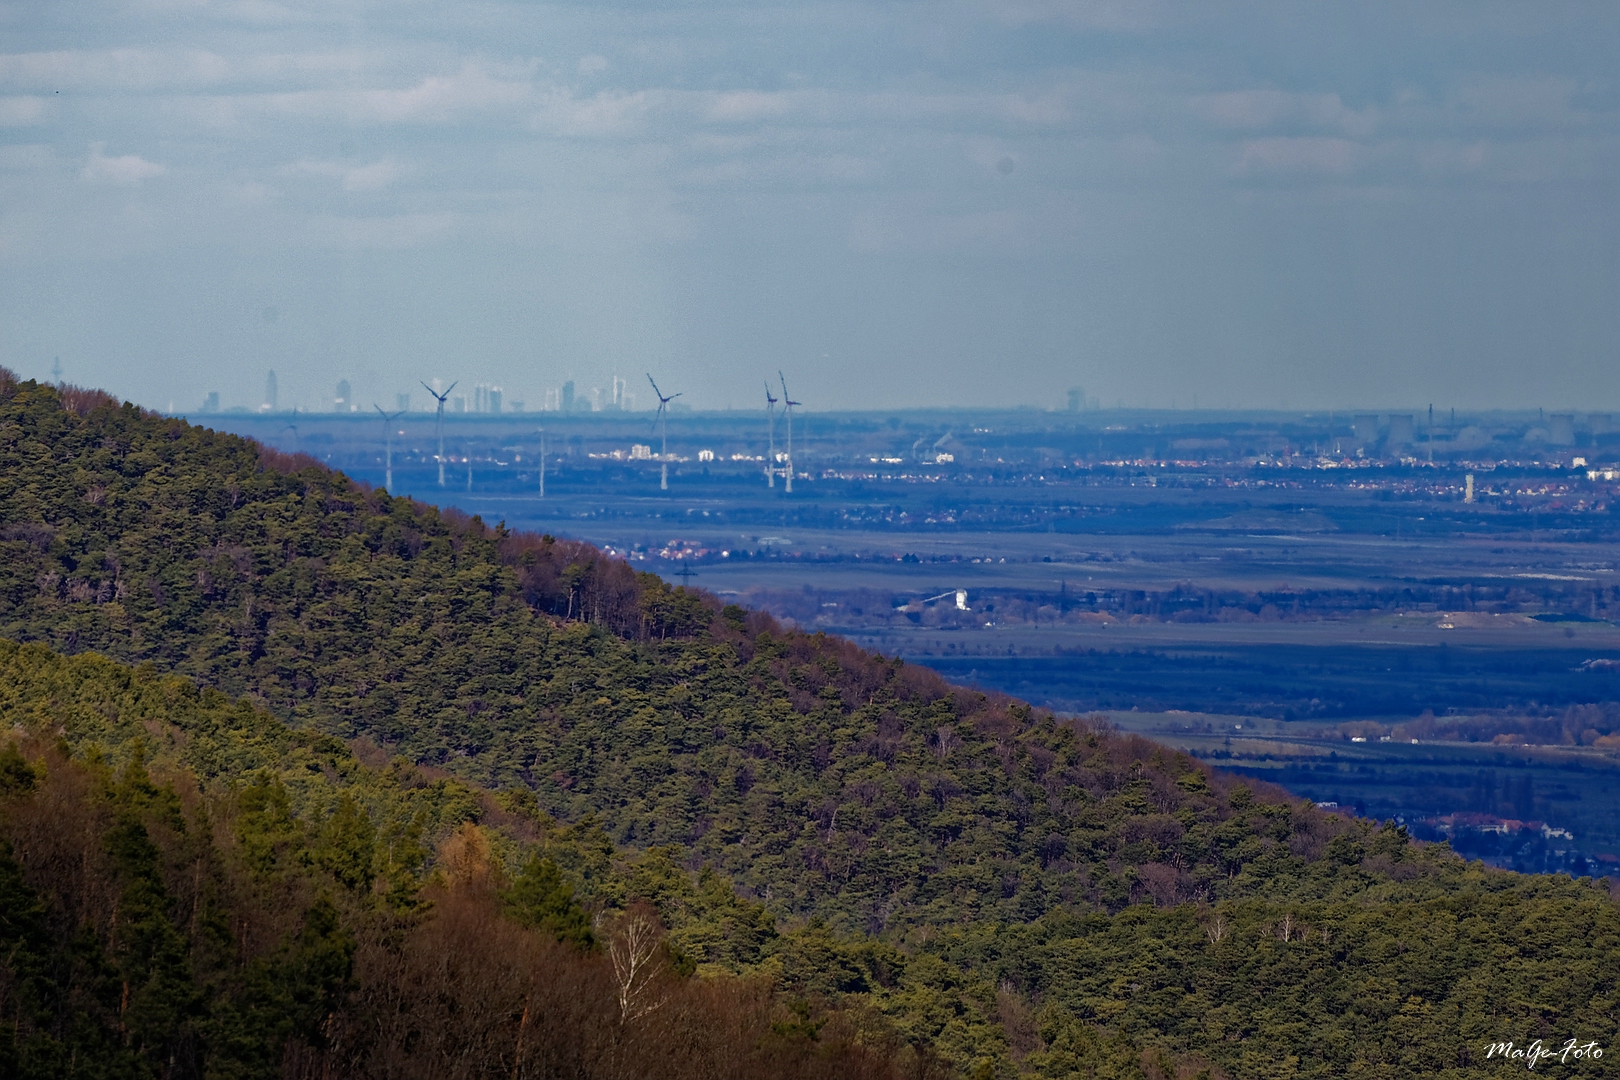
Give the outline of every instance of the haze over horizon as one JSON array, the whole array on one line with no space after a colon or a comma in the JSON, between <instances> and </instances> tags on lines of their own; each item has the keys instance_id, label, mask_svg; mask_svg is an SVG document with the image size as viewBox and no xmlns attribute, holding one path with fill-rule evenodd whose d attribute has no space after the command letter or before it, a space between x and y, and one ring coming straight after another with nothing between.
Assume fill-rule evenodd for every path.
<instances>
[{"instance_id":1,"label":"haze over horizon","mask_svg":"<svg viewBox=\"0 0 1620 1080\"><path fill-rule=\"evenodd\" d=\"M535 5L498 0L450 9L418 3L86 2L0 5L0 362L23 375L104 387L150 407L193 411L209 389L227 406L260 404L267 368L278 372L283 406L318 407L347 378L363 408L434 377L496 383L533 410L566 379L584 389L623 375L646 406L646 370L698 409L755 406L760 379L782 368L809 409L1059 405L1076 384L1105 406L1530 409L1620 411L1619 89L1620 11L1611 5L1273 5L1023 2Z\"/></svg>"}]
</instances>

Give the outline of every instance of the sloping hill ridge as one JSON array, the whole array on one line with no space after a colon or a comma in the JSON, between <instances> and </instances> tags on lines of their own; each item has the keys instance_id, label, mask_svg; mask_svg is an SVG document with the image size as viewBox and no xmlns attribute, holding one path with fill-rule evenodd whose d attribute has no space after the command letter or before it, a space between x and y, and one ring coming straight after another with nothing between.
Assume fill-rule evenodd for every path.
<instances>
[{"instance_id":1,"label":"sloping hill ridge","mask_svg":"<svg viewBox=\"0 0 1620 1080\"><path fill-rule=\"evenodd\" d=\"M717 607L580 545L518 535L357 486L337 472L262 450L257 444L103 402L79 415L47 387L14 386L0 405L1 636L157 665L234 695L250 695L283 717L496 787L524 784L560 819L595 813L620 845L680 844L781 908L872 931L982 917L1029 920L1059 901L1112 910L1134 901L1207 898L1255 859L1319 855L1340 821L1272 795L1266 804L1286 827L1251 828L1230 804L1228 781L1142 740L1063 724L1018 702L952 688L932 672L866 653L839 639L784 632L766 617Z\"/></svg>"},{"instance_id":2,"label":"sloping hill ridge","mask_svg":"<svg viewBox=\"0 0 1620 1080\"><path fill-rule=\"evenodd\" d=\"M252 699L294 724L353 740L360 757L398 755L494 788L526 791L562 821L598 820L615 843L637 849L676 844L688 866L713 866L780 917L815 917L848 934L868 933L940 963L938 1011L921 1035L946 1032L969 984L1006 1041L991 1057L1068 1076L1111 1053L1090 1027L1196 1050L1239 1075L1337 1075L1358 1064L1392 1075L1432 1075L1473 1065L1485 1038L1558 1034L1576 1018L1596 1037L1615 1031L1614 903L1593 885L1497 874L1268 790L1257 790L1171 751L1093 724L1066 724L1016 701L952 688L933 674L674 588L583 545L509 532L363 487L320 466L85 392L0 379L0 636L152 665ZM884 981L866 960L839 960L806 986L820 993L860 992ZM1515 929L1557 917L1576 930L1570 940L1515 941ZM1505 974L1553 964L1572 974L1523 984Z\"/></svg>"}]
</instances>

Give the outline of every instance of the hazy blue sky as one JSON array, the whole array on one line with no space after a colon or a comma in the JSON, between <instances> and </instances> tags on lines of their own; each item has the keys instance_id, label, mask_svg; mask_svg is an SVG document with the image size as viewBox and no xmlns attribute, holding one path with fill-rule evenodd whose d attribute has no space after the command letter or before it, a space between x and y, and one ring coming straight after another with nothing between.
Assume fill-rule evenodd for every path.
<instances>
[{"instance_id":1,"label":"hazy blue sky","mask_svg":"<svg viewBox=\"0 0 1620 1080\"><path fill-rule=\"evenodd\" d=\"M1083 3L1058 0L746 3L363 0L27 0L0 7L0 362L38 377L59 357L64 375L160 407L195 408L211 388L229 405L258 406L268 367L279 372L283 406L328 400L339 376L384 405L421 377L497 382L532 406L567 377L583 387L650 370L698 407L755 406L761 377L783 367L807 408L936 404L1057 405L1075 383L1108 404L1464 407L1537 405L1620 411L1620 3Z\"/></svg>"}]
</instances>

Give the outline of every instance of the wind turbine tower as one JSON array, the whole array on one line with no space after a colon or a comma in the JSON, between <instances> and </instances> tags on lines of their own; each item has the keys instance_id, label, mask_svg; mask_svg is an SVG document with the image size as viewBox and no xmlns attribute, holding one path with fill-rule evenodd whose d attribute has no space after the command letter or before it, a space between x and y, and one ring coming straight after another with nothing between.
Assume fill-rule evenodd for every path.
<instances>
[{"instance_id":1,"label":"wind turbine tower","mask_svg":"<svg viewBox=\"0 0 1620 1080\"><path fill-rule=\"evenodd\" d=\"M667 477L667 405L682 394L678 393L667 396L662 394L656 383L648 372L649 381L659 401L655 422L661 430L661 449L660 453L661 467L661 477L660 490L668 490Z\"/></svg>"},{"instance_id":2,"label":"wind turbine tower","mask_svg":"<svg viewBox=\"0 0 1620 1080\"><path fill-rule=\"evenodd\" d=\"M783 391L783 397L782 401L787 421L786 427L787 437L786 457L784 474L785 478L785 494L792 494L792 489L794 468L792 447L793 417L793 408L801 404L790 399L783 374L779 370L779 377Z\"/></svg>"},{"instance_id":3,"label":"wind turbine tower","mask_svg":"<svg viewBox=\"0 0 1620 1080\"><path fill-rule=\"evenodd\" d=\"M395 493L392 477L392 424L403 412L387 413L374 403L374 407L382 418L385 437L385 489L391 494Z\"/></svg>"},{"instance_id":4,"label":"wind turbine tower","mask_svg":"<svg viewBox=\"0 0 1620 1080\"><path fill-rule=\"evenodd\" d=\"M435 390L425 382L420 383L437 400L436 421L437 454L438 472L438 483L441 488L445 487L444 450L442 427L445 404L450 392L460 380L456 380L442 393Z\"/></svg>"},{"instance_id":5,"label":"wind turbine tower","mask_svg":"<svg viewBox=\"0 0 1620 1080\"><path fill-rule=\"evenodd\" d=\"M774 428L775 414L774 409L778 399L772 396L767 379L764 385L767 402L768 420L768 451L766 473L769 488L774 488L774 481L776 473L776 466L774 446Z\"/></svg>"},{"instance_id":6,"label":"wind turbine tower","mask_svg":"<svg viewBox=\"0 0 1620 1080\"><path fill-rule=\"evenodd\" d=\"M539 472L539 497L544 500L545 494L546 466L546 441L544 427L537 429L540 436Z\"/></svg>"}]
</instances>

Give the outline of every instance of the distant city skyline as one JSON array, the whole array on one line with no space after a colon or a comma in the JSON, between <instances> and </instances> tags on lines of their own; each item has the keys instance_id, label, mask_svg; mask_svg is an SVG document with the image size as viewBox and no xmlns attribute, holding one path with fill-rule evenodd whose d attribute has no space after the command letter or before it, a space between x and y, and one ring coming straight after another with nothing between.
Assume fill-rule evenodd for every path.
<instances>
[{"instance_id":1,"label":"distant city skyline","mask_svg":"<svg viewBox=\"0 0 1620 1080\"><path fill-rule=\"evenodd\" d=\"M761 380L785 369L809 409L973 405L1063 407L1075 385L1106 407L1381 408L1398 405L1620 409L1620 91L1620 7L1212 3L1019 0L929 7L825 0L743 9L709 0L659 7L488 2L469 20L430 6L284 0L269 5L83 3L10 7L0 75L0 363L33 378L53 371L154 407L258 407L271 369L280 407L314 408L344 378L363 409L438 375L540 407L567 382L611 401L617 374L646 410L648 370L698 408L753 407Z\"/></svg>"},{"instance_id":2,"label":"distant city skyline","mask_svg":"<svg viewBox=\"0 0 1620 1080\"><path fill-rule=\"evenodd\" d=\"M910 410L999 411L1031 410L1056 414L1085 415L1112 411L1227 412L1275 412L1334 416L1364 437L1363 427L1386 432L1398 442L1413 439L1430 428L1447 429L1478 415L1528 415L1549 428L1557 445L1572 441L1557 434L1578 424L1602 434L1620 428L1620 411L1597 406L1552 408L1523 403L1516 406L1473 408L1428 403L1427 408L1410 402L1328 408L1260 405L1221 405L1196 401L1161 403L1104 402L1079 387L1071 387L1044 403L1017 403L1009 405L897 405L871 404L813 410L830 413L903 412ZM464 380L435 377L424 381L441 393L448 386L445 416L577 414L656 413L656 396L639 406L625 379L613 376L609 387L581 386L573 379L543 390L531 400L511 395L499 384L466 384ZM231 400L212 387L203 391L199 403L172 401L160 406L142 403L165 412L202 418L213 414L286 413L352 414L368 418L391 401L391 410L409 415L435 413L432 393L386 390L369 397L348 379L341 379L324 396L318 390L297 398L279 393L276 372L267 371L262 399L257 406ZM677 413L766 410L762 394L761 401L742 405L680 401L670 407Z\"/></svg>"}]
</instances>

